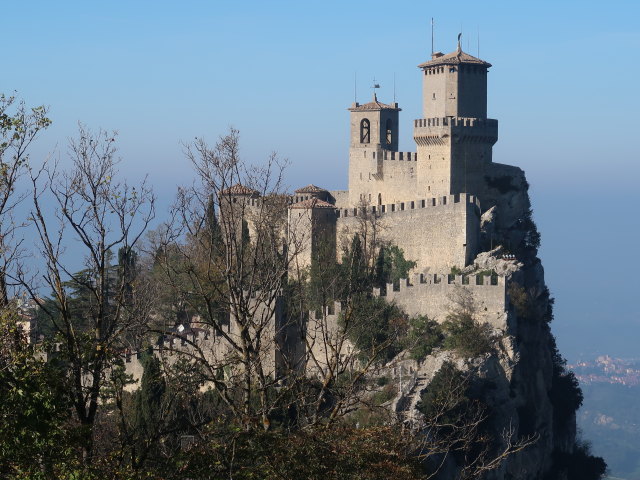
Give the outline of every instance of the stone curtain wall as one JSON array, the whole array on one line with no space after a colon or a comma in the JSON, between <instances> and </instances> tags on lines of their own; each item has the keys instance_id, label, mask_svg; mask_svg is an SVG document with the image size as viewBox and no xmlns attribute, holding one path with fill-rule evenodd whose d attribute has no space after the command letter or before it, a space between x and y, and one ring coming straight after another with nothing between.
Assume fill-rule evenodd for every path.
<instances>
[{"instance_id":1,"label":"stone curtain wall","mask_svg":"<svg viewBox=\"0 0 640 480\"><path fill-rule=\"evenodd\" d=\"M309 312L306 334L306 346L308 350L308 354L306 362L306 371L308 375L319 374L325 371L334 363L337 352L340 359L346 359L352 357L355 351L354 345L343 334L339 325L339 318L342 311L342 306L340 302L334 302L333 306L325 307L322 311L316 312Z\"/></svg>"},{"instance_id":2,"label":"stone curtain wall","mask_svg":"<svg viewBox=\"0 0 640 480\"><path fill-rule=\"evenodd\" d=\"M366 207L369 214L373 213L377 216L381 231L381 239L396 245L403 249L406 259L418 262L416 268L418 272L435 271L448 271L454 266L463 267L471 262L477 253L479 245L479 227L480 209L478 200L473 196L462 194L401 203ZM360 231L362 208L351 208L339 210L338 227L338 249L339 255L344 245L348 245L354 234Z\"/></svg>"},{"instance_id":3,"label":"stone curtain wall","mask_svg":"<svg viewBox=\"0 0 640 480\"><path fill-rule=\"evenodd\" d=\"M415 275L411 283L406 279L401 279L398 291L394 290L392 283L387 285L386 292L375 289L374 294L384 296L388 302L393 302L405 311L409 316L425 315L434 320L441 322L445 320L448 314L455 310L460 301L466 298L472 300L473 310L478 321L487 322L494 327L502 329L507 329L507 315L508 303L505 277L497 277L496 284L491 284L491 277L471 275L467 276L443 274L430 274L426 275Z\"/></svg>"},{"instance_id":4,"label":"stone curtain wall","mask_svg":"<svg viewBox=\"0 0 640 480\"><path fill-rule=\"evenodd\" d=\"M349 165L349 202L351 206L358 206L363 198L371 205L378 205L378 195L380 194L383 204L404 201L415 195L416 188L417 157L415 152L396 152L383 150L356 148L352 148L350 152Z\"/></svg>"}]
</instances>

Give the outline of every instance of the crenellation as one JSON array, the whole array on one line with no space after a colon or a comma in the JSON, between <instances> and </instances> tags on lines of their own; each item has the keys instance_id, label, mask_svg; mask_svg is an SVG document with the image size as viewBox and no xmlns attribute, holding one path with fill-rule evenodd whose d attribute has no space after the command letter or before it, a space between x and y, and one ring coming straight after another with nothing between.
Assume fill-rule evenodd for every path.
<instances>
[{"instance_id":1,"label":"crenellation","mask_svg":"<svg viewBox=\"0 0 640 480\"><path fill-rule=\"evenodd\" d=\"M498 328L506 328L506 313L508 309L507 280L503 277L499 277L496 283L479 281L482 275L453 275L446 273L431 273L427 274L414 274L412 284L406 279L401 279L399 285L387 284L386 290L374 289L372 294L383 297L401 307L409 316L420 315L425 315L439 322L446 320L447 316L455 307L456 298L463 296L468 296L479 320L488 322ZM479 283L473 282L475 277Z\"/></svg>"},{"instance_id":2,"label":"crenellation","mask_svg":"<svg viewBox=\"0 0 640 480\"><path fill-rule=\"evenodd\" d=\"M498 128L498 121L494 119L487 119L467 117L438 117L436 118L423 118L414 120L414 128L437 128L446 127L469 128Z\"/></svg>"},{"instance_id":3,"label":"crenellation","mask_svg":"<svg viewBox=\"0 0 640 480\"><path fill-rule=\"evenodd\" d=\"M365 216L369 214L380 215L419 209L438 207L446 207L455 204L464 203L475 206L479 211L480 207L479 199L476 196L464 193L454 194L426 199L414 200L383 205L370 205L362 207L355 207L336 210L337 218L343 218Z\"/></svg>"},{"instance_id":4,"label":"crenellation","mask_svg":"<svg viewBox=\"0 0 640 480\"><path fill-rule=\"evenodd\" d=\"M401 161L417 161L417 154L414 152L401 152L386 150L381 150L378 156L383 158L381 160L388 160L392 161L396 160ZM373 155L373 159L376 153L374 150Z\"/></svg>"}]
</instances>

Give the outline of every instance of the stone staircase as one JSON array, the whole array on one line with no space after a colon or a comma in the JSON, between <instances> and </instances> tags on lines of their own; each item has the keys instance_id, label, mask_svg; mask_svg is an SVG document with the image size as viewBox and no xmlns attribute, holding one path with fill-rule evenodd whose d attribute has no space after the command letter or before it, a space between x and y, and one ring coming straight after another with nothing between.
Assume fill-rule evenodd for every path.
<instances>
[{"instance_id":1,"label":"stone staircase","mask_svg":"<svg viewBox=\"0 0 640 480\"><path fill-rule=\"evenodd\" d=\"M413 426L420 420L420 414L416 409L417 405L420 400L422 392L426 389L433 377L450 355L447 351L441 354L427 357L424 363L420 364L418 369L408 376L398 395L391 405L391 409L397 416L399 420Z\"/></svg>"}]
</instances>

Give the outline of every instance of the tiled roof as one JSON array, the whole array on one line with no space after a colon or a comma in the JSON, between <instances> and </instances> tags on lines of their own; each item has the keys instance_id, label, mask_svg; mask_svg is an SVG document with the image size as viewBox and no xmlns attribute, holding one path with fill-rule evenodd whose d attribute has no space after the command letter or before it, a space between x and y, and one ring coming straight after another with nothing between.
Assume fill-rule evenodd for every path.
<instances>
[{"instance_id":1,"label":"tiled roof","mask_svg":"<svg viewBox=\"0 0 640 480\"><path fill-rule=\"evenodd\" d=\"M491 64L480 59L472 56L460 50L444 55L443 55L418 65L419 68L427 68L433 66L463 64L468 64L481 65L487 67L491 67Z\"/></svg>"},{"instance_id":2,"label":"tiled roof","mask_svg":"<svg viewBox=\"0 0 640 480\"><path fill-rule=\"evenodd\" d=\"M396 110L401 111L401 110L396 103L392 105L383 103L378 101L377 97L374 92L373 101L365 104L360 105L356 103L356 104L347 110L352 111L375 111L387 109Z\"/></svg>"},{"instance_id":3,"label":"tiled roof","mask_svg":"<svg viewBox=\"0 0 640 480\"><path fill-rule=\"evenodd\" d=\"M335 209L335 206L325 201L315 198L311 198L291 205L290 208L295 209L305 209L324 208L328 208Z\"/></svg>"},{"instance_id":4,"label":"tiled roof","mask_svg":"<svg viewBox=\"0 0 640 480\"><path fill-rule=\"evenodd\" d=\"M259 194L258 191L242 185L238 183L222 191L221 190L221 194L240 195L250 195Z\"/></svg>"},{"instance_id":5,"label":"tiled roof","mask_svg":"<svg viewBox=\"0 0 640 480\"><path fill-rule=\"evenodd\" d=\"M312 184L307 185L307 186L299 188L300 189L295 190L295 193L320 193L327 192L327 190Z\"/></svg>"}]
</instances>

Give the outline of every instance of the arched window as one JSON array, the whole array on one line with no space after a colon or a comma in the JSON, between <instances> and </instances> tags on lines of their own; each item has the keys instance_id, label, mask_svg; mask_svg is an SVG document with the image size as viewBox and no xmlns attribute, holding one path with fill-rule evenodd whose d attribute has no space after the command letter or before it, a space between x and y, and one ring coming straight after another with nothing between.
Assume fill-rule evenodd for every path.
<instances>
[{"instance_id":1,"label":"arched window","mask_svg":"<svg viewBox=\"0 0 640 480\"><path fill-rule=\"evenodd\" d=\"M386 123L386 143L387 145L391 145L393 140L392 135L392 120L387 118Z\"/></svg>"},{"instance_id":2,"label":"arched window","mask_svg":"<svg viewBox=\"0 0 640 480\"><path fill-rule=\"evenodd\" d=\"M363 143L370 143L370 123L368 119L363 119L360 124L360 142Z\"/></svg>"}]
</instances>

